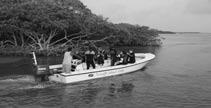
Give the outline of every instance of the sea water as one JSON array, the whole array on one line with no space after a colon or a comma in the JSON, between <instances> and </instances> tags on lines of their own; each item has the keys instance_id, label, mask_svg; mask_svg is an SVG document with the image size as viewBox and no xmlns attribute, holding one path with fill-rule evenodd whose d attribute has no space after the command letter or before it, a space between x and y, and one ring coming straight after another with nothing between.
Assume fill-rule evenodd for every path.
<instances>
[{"instance_id":1,"label":"sea water","mask_svg":"<svg viewBox=\"0 0 211 108\"><path fill-rule=\"evenodd\" d=\"M29 66L27 65L16 66L17 69L7 71L19 72L21 74L16 75L12 73L11 74L0 77L0 108L74 108L210 108L211 106L211 34L168 34L164 35L160 35L164 38L162 47L133 47L132 49L136 52L146 53L148 52L156 54L156 59L150 62L144 69L128 74L81 82L67 85L50 82L37 82L34 80L33 75L25 75L25 72L31 71L25 67ZM117 50L123 50L131 49L131 47L122 47ZM4 72L0 69L2 73Z\"/></svg>"}]
</instances>

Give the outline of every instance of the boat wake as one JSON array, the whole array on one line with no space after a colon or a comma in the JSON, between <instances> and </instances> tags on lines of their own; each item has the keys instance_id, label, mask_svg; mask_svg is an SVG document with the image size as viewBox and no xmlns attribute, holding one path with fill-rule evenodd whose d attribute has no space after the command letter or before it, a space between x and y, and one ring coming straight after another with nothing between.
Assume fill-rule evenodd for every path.
<instances>
[{"instance_id":1,"label":"boat wake","mask_svg":"<svg viewBox=\"0 0 211 108\"><path fill-rule=\"evenodd\" d=\"M28 75L20 75L16 76L9 76L0 78L0 83L9 83L12 82L10 83L15 82L35 82L35 80L34 76Z\"/></svg>"},{"instance_id":2,"label":"boat wake","mask_svg":"<svg viewBox=\"0 0 211 108\"><path fill-rule=\"evenodd\" d=\"M25 75L21 75L19 76L13 76L1 77L0 80L0 91L11 92L9 91L13 92L11 91L23 90L38 89L43 89L49 87L51 87L57 85L57 83L47 82L37 82L34 77L35 76Z\"/></svg>"},{"instance_id":3,"label":"boat wake","mask_svg":"<svg viewBox=\"0 0 211 108\"><path fill-rule=\"evenodd\" d=\"M28 85L23 87L19 88L19 90L25 90L38 89L42 89L54 86L58 85L55 83L47 82L49 83L40 83Z\"/></svg>"}]
</instances>

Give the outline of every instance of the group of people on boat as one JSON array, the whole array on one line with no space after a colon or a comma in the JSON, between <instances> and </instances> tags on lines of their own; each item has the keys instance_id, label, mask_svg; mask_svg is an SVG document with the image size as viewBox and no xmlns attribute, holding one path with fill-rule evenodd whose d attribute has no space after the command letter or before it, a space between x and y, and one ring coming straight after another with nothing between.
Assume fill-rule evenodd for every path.
<instances>
[{"instance_id":1,"label":"group of people on boat","mask_svg":"<svg viewBox=\"0 0 211 108\"><path fill-rule=\"evenodd\" d=\"M73 67L73 63L72 60L75 59L80 59L81 61L86 63L86 69L89 70L91 65L94 70L96 68L96 64L97 64L102 67L103 66L105 61L110 61L110 66L120 65L124 65L130 63L135 63L135 55L133 51L134 50L129 50L128 52L124 51L122 51L119 53L118 54L115 48L110 48L110 50L106 52L105 50L100 49L96 50L92 47L88 47L82 54L77 53L79 52L73 53L72 48L68 48L66 52L65 51L62 65L63 63L63 72L69 73L75 69L72 69L77 67Z\"/></svg>"}]
</instances>

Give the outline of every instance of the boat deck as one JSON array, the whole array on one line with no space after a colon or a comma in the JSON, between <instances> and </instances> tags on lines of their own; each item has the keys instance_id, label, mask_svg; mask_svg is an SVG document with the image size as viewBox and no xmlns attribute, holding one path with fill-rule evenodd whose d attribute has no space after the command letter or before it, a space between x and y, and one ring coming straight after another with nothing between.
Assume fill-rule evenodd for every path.
<instances>
[{"instance_id":1,"label":"boat deck","mask_svg":"<svg viewBox=\"0 0 211 108\"><path fill-rule=\"evenodd\" d=\"M75 75L87 73L91 72L102 71L110 69L113 70L111 69L122 68L127 66L131 66L145 61L141 61L144 60L145 56L136 56L136 62L134 63L129 63L124 65L120 65L110 66L110 62L112 61L108 60L105 60L103 67L102 65L100 65L96 64L96 68L94 70L91 66L89 70L87 70L86 63L82 63L78 65L77 66L74 72L68 73L63 72L60 74L65 75Z\"/></svg>"}]
</instances>

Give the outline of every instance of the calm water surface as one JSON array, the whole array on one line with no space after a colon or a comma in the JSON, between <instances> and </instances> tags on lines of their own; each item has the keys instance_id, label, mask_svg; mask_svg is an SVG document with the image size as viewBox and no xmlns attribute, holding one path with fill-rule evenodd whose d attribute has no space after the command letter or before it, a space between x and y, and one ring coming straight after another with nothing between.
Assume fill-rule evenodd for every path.
<instances>
[{"instance_id":1,"label":"calm water surface","mask_svg":"<svg viewBox=\"0 0 211 108\"><path fill-rule=\"evenodd\" d=\"M163 47L157 48L148 47L142 48L132 48L137 52L150 52L156 54L157 57L147 65L145 69L129 74L105 78L73 84L66 85L49 82L39 83L34 81L33 75L21 75L23 74L16 75L4 76L0 77L0 108L38 108L36 107L45 108L211 108L211 38L211 34L176 34L174 35L162 35L165 39L163 42ZM29 65L26 64L22 66L19 62L19 65L9 65L15 67L11 73L25 73L29 71L26 67ZM3 67L8 66L4 64L0 71L2 73L9 70L4 70Z\"/></svg>"}]
</instances>

